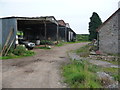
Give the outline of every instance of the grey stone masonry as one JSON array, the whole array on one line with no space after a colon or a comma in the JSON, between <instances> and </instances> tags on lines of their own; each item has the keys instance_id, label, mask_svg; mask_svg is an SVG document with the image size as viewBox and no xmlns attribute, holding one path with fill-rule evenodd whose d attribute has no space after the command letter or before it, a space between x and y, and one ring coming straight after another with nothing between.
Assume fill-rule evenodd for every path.
<instances>
[{"instance_id":1,"label":"grey stone masonry","mask_svg":"<svg viewBox=\"0 0 120 90\"><path fill-rule=\"evenodd\" d=\"M119 12L118 12L118 53L120 54L120 10L119 10ZM120 2L119 2L119 6L120 6ZM120 9L120 8L119 9Z\"/></svg>"},{"instance_id":2,"label":"grey stone masonry","mask_svg":"<svg viewBox=\"0 0 120 90\"><path fill-rule=\"evenodd\" d=\"M119 47L120 39L120 10L118 9L119 10L115 13L104 23L103 24L99 30L98 33L99 31L99 50L104 53L112 54L116 54L120 53L120 45Z\"/></svg>"}]
</instances>

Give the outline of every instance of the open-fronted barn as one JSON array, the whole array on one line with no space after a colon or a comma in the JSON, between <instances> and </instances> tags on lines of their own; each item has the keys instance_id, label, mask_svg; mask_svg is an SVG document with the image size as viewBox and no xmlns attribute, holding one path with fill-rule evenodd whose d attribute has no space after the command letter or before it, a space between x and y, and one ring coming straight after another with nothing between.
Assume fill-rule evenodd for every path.
<instances>
[{"instance_id":1,"label":"open-fronted barn","mask_svg":"<svg viewBox=\"0 0 120 90\"><path fill-rule=\"evenodd\" d=\"M64 40L67 41L67 31L66 22L65 24L64 20L58 20L59 28L59 38L60 40Z\"/></svg>"},{"instance_id":2,"label":"open-fronted barn","mask_svg":"<svg viewBox=\"0 0 120 90\"><path fill-rule=\"evenodd\" d=\"M59 38L60 40L69 41L73 41L75 39L76 35L76 34L70 27L69 23L65 23L65 21L63 20L58 20L59 28Z\"/></svg>"},{"instance_id":3,"label":"open-fronted barn","mask_svg":"<svg viewBox=\"0 0 120 90\"><path fill-rule=\"evenodd\" d=\"M24 35L23 36L24 39L26 40L33 41L38 39L41 40L47 40L49 38L54 41L57 41L58 39L58 24L56 19L52 16L49 16L45 17L8 17L0 19L1 20L2 28L2 37L3 35L2 41L2 45L3 47L5 43L9 38L9 42L14 39L16 39L17 31L22 31Z\"/></svg>"},{"instance_id":4,"label":"open-fronted barn","mask_svg":"<svg viewBox=\"0 0 120 90\"><path fill-rule=\"evenodd\" d=\"M7 45L8 46L15 45L17 39L16 35L17 36L19 37L22 32L22 38L27 41L34 42L36 42L38 40L44 40L57 41L61 40L68 41L72 41L74 37L75 33L71 28L66 26L66 23L65 25L61 25L55 18L54 16L45 16L43 17L10 17L0 18L0 27L1 25L0 30L1 30L0 32L2 32L0 36L2 36L2 40L0 41L1 47L2 45L2 48Z\"/></svg>"}]
</instances>

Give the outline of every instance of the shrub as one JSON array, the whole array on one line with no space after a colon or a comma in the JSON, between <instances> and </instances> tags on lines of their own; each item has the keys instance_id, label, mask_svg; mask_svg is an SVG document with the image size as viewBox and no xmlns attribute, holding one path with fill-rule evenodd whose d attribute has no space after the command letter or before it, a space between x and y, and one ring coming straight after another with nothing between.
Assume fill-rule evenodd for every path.
<instances>
[{"instance_id":1,"label":"shrub","mask_svg":"<svg viewBox=\"0 0 120 90\"><path fill-rule=\"evenodd\" d=\"M53 45L53 42L48 40L41 40L40 44L43 45L47 44L48 45Z\"/></svg>"},{"instance_id":2,"label":"shrub","mask_svg":"<svg viewBox=\"0 0 120 90\"><path fill-rule=\"evenodd\" d=\"M13 55L14 49L12 46L8 52L7 56L11 55L12 53Z\"/></svg>"},{"instance_id":3,"label":"shrub","mask_svg":"<svg viewBox=\"0 0 120 90\"><path fill-rule=\"evenodd\" d=\"M120 83L120 76L118 72L117 74L115 74L113 75L114 79Z\"/></svg>"},{"instance_id":4,"label":"shrub","mask_svg":"<svg viewBox=\"0 0 120 90\"><path fill-rule=\"evenodd\" d=\"M79 41L89 41L89 35L87 34L77 34L76 36L76 40Z\"/></svg>"},{"instance_id":5,"label":"shrub","mask_svg":"<svg viewBox=\"0 0 120 90\"><path fill-rule=\"evenodd\" d=\"M15 50L14 48L13 54L19 56L24 55L26 52L26 48L22 46L17 46Z\"/></svg>"},{"instance_id":6,"label":"shrub","mask_svg":"<svg viewBox=\"0 0 120 90\"><path fill-rule=\"evenodd\" d=\"M90 53L89 49L89 45L86 45L80 48L81 49L76 50L76 53L82 57L88 57Z\"/></svg>"},{"instance_id":7,"label":"shrub","mask_svg":"<svg viewBox=\"0 0 120 90\"><path fill-rule=\"evenodd\" d=\"M55 45L59 47L64 45L64 43L63 42L59 42L59 43Z\"/></svg>"},{"instance_id":8,"label":"shrub","mask_svg":"<svg viewBox=\"0 0 120 90\"><path fill-rule=\"evenodd\" d=\"M22 46L17 46L16 49L12 48L10 49L7 55L7 56L2 57L2 59L10 59L22 57L27 56L31 56L35 54L33 51L26 50L26 48Z\"/></svg>"},{"instance_id":9,"label":"shrub","mask_svg":"<svg viewBox=\"0 0 120 90\"><path fill-rule=\"evenodd\" d=\"M24 54L24 56L30 56L36 54L32 51L28 51L28 49Z\"/></svg>"}]
</instances>

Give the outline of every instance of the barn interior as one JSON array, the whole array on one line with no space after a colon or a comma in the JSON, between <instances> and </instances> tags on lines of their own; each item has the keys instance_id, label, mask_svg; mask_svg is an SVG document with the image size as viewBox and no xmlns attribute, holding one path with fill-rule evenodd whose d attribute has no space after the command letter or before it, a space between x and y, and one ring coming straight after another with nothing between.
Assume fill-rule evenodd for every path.
<instances>
[{"instance_id":1,"label":"barn interior","mask_svg":"<svg viewBox=\"0 0 120 90\"><path fill-rule=\"evenodd\" d=\"M59 25L59 40L62 40L67 41L66 39L67 35L66 37L67 33L67 28L64 26Z\"/></svg>"},{"instance_id":2,"label":"barn interior","mask_svg":"<svg viewBox=\"0 0 120 90\"><path fill-rule=\"evenodd\" d=\"M35 19L37 20L33 19L19 19L21 20L17 20L17 29L18 31L22 31L23 33L23 39L28 41L43 40L47 40L56 41L57 39L57 28L58 28L56 23L52 22L48 20L43 21L45 20L41 20Z\"/></svg>"}]
</instances>

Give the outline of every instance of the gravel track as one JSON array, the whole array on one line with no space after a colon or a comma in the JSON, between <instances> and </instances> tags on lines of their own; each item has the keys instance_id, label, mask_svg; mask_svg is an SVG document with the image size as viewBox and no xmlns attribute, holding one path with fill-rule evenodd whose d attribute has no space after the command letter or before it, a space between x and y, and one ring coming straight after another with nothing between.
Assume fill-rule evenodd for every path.
<instances>
[{"instance_id":1,"label":"gravel track","mask_svg":"<svg viewBox=\"0 0 120 90\"><path fill-rule=\"evenodd\" d=\"M53 48L49 50L36 49L32 50L36 52L36 54L35 56L27 57L16 59L3 60L2 63L2 88L62 88L66 87L62 81L61 73L60 69L61 65L66 64L68 61L69 63L69 58L67 54L68 51L77 49L86 44L88 43L76 43L74 44L67 44L61 47L53 47Z\"/></svg>"}]
</instances>

